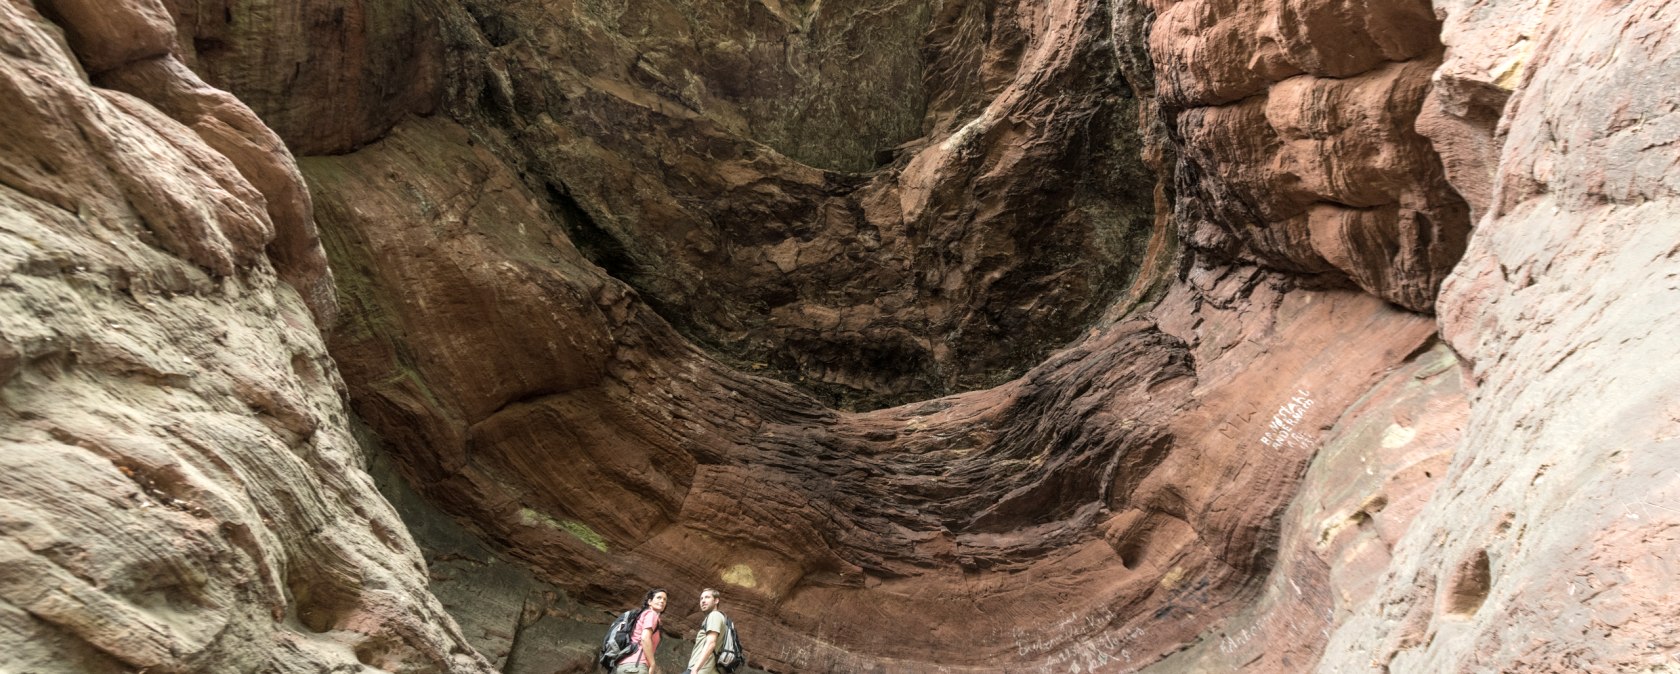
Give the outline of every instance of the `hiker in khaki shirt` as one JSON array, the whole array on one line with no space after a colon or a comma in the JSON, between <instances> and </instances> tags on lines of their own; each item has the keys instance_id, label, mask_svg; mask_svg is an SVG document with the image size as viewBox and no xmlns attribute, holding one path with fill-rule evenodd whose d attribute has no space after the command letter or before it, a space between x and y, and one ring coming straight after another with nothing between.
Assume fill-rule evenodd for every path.
<instances>
[{"instance_id":1,"label":"hiker in khaki shirt","mask_svg":"<svg viewBox=\"0 0 1680 674\"><path fill-rule=\"evenodd\" d=\"M716 609L720 601L720 592L711 588L707 588L702 591L699 606L700 610L705 613L685 674L719 674L716 666L717 654L720 649L726 622L724 615Z\"/></svg>"}]
</instances>

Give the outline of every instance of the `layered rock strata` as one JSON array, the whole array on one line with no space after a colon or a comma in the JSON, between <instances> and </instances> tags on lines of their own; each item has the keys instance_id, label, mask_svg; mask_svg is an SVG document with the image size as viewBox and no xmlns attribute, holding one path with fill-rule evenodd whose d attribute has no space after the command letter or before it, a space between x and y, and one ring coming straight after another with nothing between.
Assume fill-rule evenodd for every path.
<instances>
[{"instance_id":1,"label":"layered rock strata","mask_svg":"<svg viewBox=\"0 0 1680 674\"><path fill-rule=\"evenodd\" d=\"M955 185L992 151L1067 145L1057 115L1068 60L1101 46L1115 22L1096 5L1065 3L1007 15L1038 32L971 51L994 86L932 97L925 137L903 144L903 158L859 179L811 166L753 140L755 112L724 125L721 111L735 104L700 73L667 90L634 79L709 60L703 51L662 65L630 59L640 76L592 63L577 82L579 42L610 51L707 23L678 11L657 21L631 12L604 22L593 7L468 7L493 56L477 72L487 88L458 124L437 120L403 122L386 138L350 155L305 161L349 309L332 342L361 411L423 493L588 601L620 601L641 584L663 584L690 594L711 583L729 587L736 615L772 648L758 652L774 667L797 671L994 671L1000 667L1135 668L1176 649L1253 597L1279 531L1279 514L1321 442L1355 447L1375 421L1337 425L1342 413L1428 344L1432 323L1356 292L1306 289L1262 255L1189 241L1200 262L1178 267L1169 219L1124 263L1144 272L1120 290L1135 302L1167 292L1154 311L1129 314L1124 302L1086 336L1022 378L997 388L865 414L834 412L788 387L740 373L690 347L651 307L695 331L692 313L733 321L706 293L775 288L783 275L836 268L860 289L883 287L862 257L806 256L803 241L768 265L744 264L689 228L673 246L665 222L709 221L708 209L733 208L732 221L759 227L780 223L783 213L872 192L862 216L882 232L904 213L959 222L971 211L947 188L906 190L910 179ZM1335 180L1393 174L1395 198L1453 201L1426 141L1409 130L1431 61L1390 67L1347 93L1325 81L1326 94L1368 102L1374 126L1347 129L1352 156L1396 161ZM1447 260L1391 269L1394 248L1342 271L1391 275L1390 297L1431 295ZM962 52L965 12L933 19L934 61ZM1004 186L1062 160L1029 152L986 170ZM1431 482L1411 477L1393 487L1390 540ZM1181 163L1173 189L1210 191L1254 157L1236 157L1199 184ZM1010 110L1032 110L1043 139L990 132ZM847 313L804 311L824 336L853 323ZM994 220L928 236L991 237L1008 228ZM1166 132L1159 157L1205 151ZM670 189L697 194L663 216L652 210ZM666 287L635 275L651 258L672 275ZM787 332L762 325L740 334L782 345ZM1457 428L1448 410L1428 446L1440 448ZM1366 554L1313 547L1321 566ZM858 231L841 225L810 228L814 238ZM1381 335L1355 344L1332 339L1342 333ZM1275 124L1310 125L1308 109ZM749 247L756 238L743 229L730 244ZM952 142L976 134L975 155ZM1416 234L1451 238L1450 227ZM1278 87L1315 87L1311 78ZM1390 458L1396 472L1415 462Z\"/></svg>"},{"instance_id":2,"label":"layered rock strata","mask_svg":"<svg viewBox=\"0 0 1680 674\"><path fill-rule=\"evenodd\" d=\"M691 235L676 247L615 229L614 244L638 255L690 256L673 276L680 292L636 281L633 263L616 264L581 227L656 227L646 189L669 190L621 157L658 151L661 181L723 198L682 200L691 215L735 198L755 203L736 222L776 223L774 203L822 204L822 192L786 192L787 175L843 179L763 148L750 153L751 172L709 137L740 146L752 125L727 128L708 118L729 105L694 75L688 92L623 86L613 67L582 84L566 84L568 52L530 61L557 34L580 30L607 48L629 39L603 27L560 9L504 9L472 8L475 22L496 51L489 63L484 113L494 122L410 121L356 154L305 161L351 311L333 341L361 410L424 493L591 601L634 595L636 583L732 587L739 616L779 649L765 654L773 665L799 671L912 671L943 666L987 672L1000 666L1139 667L1190 641L1207 625L1252 598L1280 526L1277 518L1320 442L1352 443L1370 433L1334 422L1391 369L1426 346L1432 323L1353 292L1303 289L1265 256L1198 244L1196 222L1188 238L1198 259L1151 312L1129 316L1121 305L1091 333L1021 379L991 390L866 414L834 413L791 389L739 373L687 346L648 306L714 307L684 295L734 287L721 273L765 289L805 267L848 269L859 288L882 287L852 260L791 254L775 269L741 264ZM947 181L969 164L950 142L1014 109L1055 111L1057 64L1097 46L1115 23L1095 5L1064 3L1035 10L1020 62L996 45L975 52L984 72L1015 75L967 96L977 117L961 124L944 120L961 96L933 97L927 137L904 144L906 162L884 166L861 183L935 218L966 217L945 189L902 191L912 175ZM1353 157L1394 162L1319 182L1391 175L1394 191L1452 202L1426 140L1409 130L1433 60L1392 66L1356 85L1303 78L1280 86L1279 105L1294 88L1367 103L1371 127L1341 126ZM1165 133L1162 142L1188 161L1172 167L1179 192L1215 191L1254 156L1193 163L1214 142ZM1387 295L1430 295L1448 260L1393 270L1391 248L1343 271L1393 275ZM1123 292L1142 300L1175 272L1173 246L1140 247L1127 264L1149 270ZM1007 182L1046 165L1027 156L987 173ZM935 21L929 39L949 47L962 41L937 27L970 21L960 12ZM1439 56L1432 32L1394 58ZM976 135L999 148L1038 147L1029 137ZM1307 109L1277 115L1276 128L1314 124ZM713 182L738 179L758 191L737 196ZM822 313L824 334L848 324L844 314ZM1336 333L1382 335L1357 344L1335 344ZM940 625L989 636L984 648ZM1065 123L1053 115L1033 120L1041 132ZM1170 220L1156 222L1155 239L1173 239ZM1428 492L1424 477L1392 492ZM1448 413L1433 447L1456 430ZM785 338L773 329L752 333L771 344ZM997 235L992 223L958 236ZM1207 181L1189 181L1193 166L1206 166ZM695 24L666 17L668 31ZM820 226L817 237L854 230ZM1451 238L1450 227L1416 234Z\"/></svg>"},{"instance_id":3,"label":"layered rock strata","mask_svg":"<svg viewBox=\"0 0 1680 674\"><path fill-rule=\"evenodd\" d=\"M457 49L482 55L457 69L479 133L562 220L584 255L627 283L684 334L740 367L777 375L844 407L868 408L1001 383L1025 370L1097 317L1137 272L1136 260L1150 233L1151 181L1133 146L1134 107L1111 65L1103 3L1086 0L1008 3L872 1L841 3L465 3L475 30L449 33Z\"/></svg>"},{"instance_id":4,"label":"layered rock strata","mask_svg":"<svg viewBox=\"0 0 1680 674\"><path fill-rule=\"evenodd\" d=\"M312 209L289 152L246 106L201 82L172 56L173 26L160 4L89 2L0 2L0 279L0 647L6 672L310 672L369 667L398 672L490 672L428 590L418 549L361 467L364 456L349 434L341 382L313 320L334 316L332 281L313 230Z\"/></svg>"},{"instance_id":5,"label":"layered rock strata","mask_svg":"<svg viewBox=\"0 0 1680 674\"><path fill-rule=\"evenodd\" d=\"M1677 431L1674 394L1680 345L1662 328L1680 312L1680 261L1675 260L1680 119L1674 82L1680 79L1680 56L1671 37L1680 21L1680 8L1658 1L1594 7L1567 3L1465 2L1448 5L1448 33L1467 55L1451 64L1454 88L1512 91L1501 124L1497 171L1471 163L1468 173L1497 176L1464 261L1445 282L1440 303L1442 334L1471 364L1471 415L1446 481L1394 551L1395 565L1379 594L1348 617L1329 643L1324 668L1335 671L1665 671L1680 665L1676 605L1664 594L1675 556L1680 487L1674 471ZM1477 134L1444 135L1447 142L1471 144L1462 157L1481 153ZM1474 114L1447 121L1475 130Z\"/></svg>"},{"instance_id":6,"label":"layered rock strata","mask_svg":"<svg viewBox=\"0 0 1680 674\"><path fill-rule=\"evenodd\" d=\"M637 585L658 583L690 595L709 583L728 586L737 620L751 626L772 666L800 671L934 671L940 667L975 671L1073 661L1095 664L1091 643L1111 644L1100 657L1147 662L1195 635L1264 564L1275 521L1325 429L1386 371L1426 345L1433 324L1359 293L1292 290L1252 268L1198 276L1163 304L1178 309L1103 327L1016 381L999 388L865 414L832 412L787 386L727 369L686 344L626 287L586 262L508 169L458 125L432 120L405 123L380 142L348 156L304 160L332 256L339 261L347 320L332 339L359 408L421 491L519 556L598 602L634 595ZM1335 339L1343 331L1383 336L1356 344ZM982 648L949 629L991 636Z\"/></svg>"},{"instance_id":7,"label":"layered rock strata","mask_svg":"<svg viewBox=\"0 0 1680 674\"><path fill-rule=\"evenodd\" d=\"M7 275L0 357L8 541L0 598L22 670L299 671L365 666L397 671L584 671L601 611L664 584L680 599L667 624L690 633L697 617L679 610L703 586L721 586L760 663L777 672L1626 670L1671 667L1673 610L1652 594L1669 556L1672 346L1656 329L1671 307L1673 156L1674 9L1655 0L1601 8L1525 1L1348 2L752 3L197 1L7 5L4 185ZM369 487L311 317L322 322L354 406L406 481L465 527L453 529L394 487L431 548L432 598L410 538ZM309 213L320 222L337 281L323 267ZM199 77L241 95L278 134ZM281 140L305 153L306 192Z\"/></svg>"},{"instance_id":8,"label":"layered rock strata","mask_svg":"<svg viewBox=\"0 0 1680 674\"><path fill-rule=\"evenodd\" d=\"M1315 496L1311 485L1346 483L1347 479L1309 477L1290 513L1329 517L1322 524L1284 533L1275 571L1252 607L1153 670L1301 671L1309 662L1324 672L1446 672L1667 671L1676 665L1672 607L1660 599L1675 514L1670 453L1673 344L1656 329L1674 309L1672 208L1675 159L1670 89L1643 83L1673 80L1680 58L1660 38L1674 30L1676 14L1663 3L1636 3L1612 9L1533 2L1452 2L1439 5L1447 51L1417 125L1441 152L1447 173L1481 216L1464 260L1446 280L1438 306L1442 334L1464 361L1465 409L1450 414L1456 393L1430 393L1437 420L1462 419L1462 439L1434 436L1399 409L1393 427L1352 466L1333 448L1321 454L1312 470L1356 476L1341 503ZM1448 451L1417 463L1440 478L1438 486L1419 485L1394 463L1431 446ZM1317 595L1318 560L1329 561L1328 596ZM1313 541L1336 556L1290 549ZM1409 493L1406 509L1395 513L1395 489Z\"/></svg>"},{"instance_id":9,"label":"layered rock strata","mask_svg":"<svg viewBox=\"0 0 1680 674\"><path fill-rule=\"evenodd\" d=\"M1430 312L1440 283L1462 253L1470 222L1465 202L1445 180L1442 162L1415 124L1442 54L1437 21L1425 0L1406 0L1381 6L1341 2L1241 2L1234 0L1119 2L1115 22L1141 36L1145 25L1154 90L1144 92L1176 152L1170 168L1178 196L1171 206L1188 245L1220 258L1249 260L1267 267L1328 282L1344 281L1415 311ZM1138 82L1141 59L1131 59L1128 73Z\"/></svg>"}]
</instances>

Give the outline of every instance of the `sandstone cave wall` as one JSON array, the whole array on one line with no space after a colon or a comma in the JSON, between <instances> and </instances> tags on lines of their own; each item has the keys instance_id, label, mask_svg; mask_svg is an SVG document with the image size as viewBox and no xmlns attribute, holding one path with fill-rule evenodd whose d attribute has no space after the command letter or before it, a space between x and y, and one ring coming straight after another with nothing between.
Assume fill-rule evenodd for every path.
<instances>
[{"instance_id":1,"label":"sandstone cave wall","mask_svg":"<svg viewBox=\"0 0 1680 674\"><path fill-rule=\"evenodd\" d=\"M1446 52L1415 124L1441 155L1445 172L1479 217L1464 259L1445 280L1437 306L1443 338L1463 362L1464 389L1428 393L1427 405L1439 409L1463 394L1466 408L1435 419L1456 420L1443 439L1401 408L1383 437L1368 439L1355 467L1335 445L1326 444L1289 514L1277 566L1251 608L1154 669L1297 671L1315 657L1318 671L1447 672L1666 671L1674 666L1673 608L1660 600L1675 514L1669 404L1674 344L1658 332L1675 307L1665 279L1673 275L1673 206L1672 89L1676 53L1659 38L1674 30L1674 11L1659 2L1611 7L1496 1L1436 3ZM1333 610L1315 616L1300 605L1311 593L1316 557L1328 560ZM1351 474L1357 485L1387 474L1387 485L1351 509L1314 493L1320 488L1333 499ZM1421 445L1440 452L1403 471L1388 463L1416 455ZM1311 544L1336 556L1291 554L1290 545ZM1295 646L1325 638L1322 655ZM1436 480L1416 480L1420 468Z\"/></svg>"},{"instance_id":2,"label":"sandstone cave wall","mask_svg":"<svg viewBox=\"0 0 1680 674\"><path fill-rule=\"evenodd\" d=\"M1464 2L1449 6L1449 44L1463 46L1461 58L1449 55L1444 100L1488 100L1490 89L1512 92L1496 131L1498 169L1468 165L1474 175L1493 175L1484 214L1463 261L1444 284L1440 304L1442 334L1471 364L1472 410L1447 480L1396 548L1392 576L1373 600L1351 613L1328 647L1325 668L1353 668L1369 660L1395 671L1661 671L1676 666L1675 605L1661 598L1676 547L1675 418L1671 413L1677 344L1662 332L1677 310L1674 228L1678 179L1671 140L1680 129L1673 83L1680 70L1672 35L1680 12L1666 3L1632 3L1616 7L1516 2ZM1443 140L1465 144L1460 156L1477 156L1485 131L1473 106L1461 106Z\"/></svg>"},{"instance_id":3,"label":"sandstone cave wall","mask_svg":"<svg viewBox=\"0 0 1680 674\"><path fill-rule=\"evenodd\" d=\"M1319 442L1369 432L1335 423L1344 410L1428 348L1432 322L1321 278L1301 281L1243 257L1205 253L1194 267L1179 262L1174 221L1151 213L1152 237L1132 250L1133 281L1091 332L1020 379L990 390L865 414L835 412L789 387L754 377L694 349L664 321L691 310L633 276L634 264L604 253L577 220L600 227L606 211L575 186L611 178L609 199L638 200L661 182L732 180L755 186L753 210L729 215L741 227L785 225L789 175L809 185L862 182L864 217L964 223L973 207L962 188L976 163L1011 195L1038 189L1092 102L1065 102L1087 84L1055 78L1119 58L1107 50L1116 19L1097 3L1060 3L1026 12L991 11L1021 23L976 52L988 88L931 97L927 135L862 178L796 163L710 118L726 99L692 110L621 83L608 58L581 81L544 34L600 28L566 7L508 6L506 15L469 7L472 22L446 23L457 76L488 89L445 83L454 120L403 121L384 138L351 154L304 160L350 310L332 339L360 410L425 495L588 601L612 602L653 581L690 593L723 580L772 667L800 671L994 669L999 666L1137 667L1174 650L1249 598L1282 526L1279 519ZM808 261L805 244L780 242L791 253L774 267L735 265L703 244L688 252L704 270L672 276L685 282L731 274L768 288ZM928 33L936 57L954 53L976 15L967 9ZM1267 429L1289 405L1314 407L1296 435L1271 437ZM1157 177L1136 170L1126 191L1160 204ZM806 311L826 333L852 325L847 313ZM1029 111L1038 135L1004 131L1014 110ZM624 158L665 143L652 174ZM995 222L928 236L995 236ZM868 266L846 285L878 296ZM1119 98L1137 94L1111 71L1108 82ZM663 218L611 216L653 230ZM1453 429L1451 405L1426 422ZM1039 201L1013 198L1006 204L1029 213ZM754 148L745 167L728 146ZM487 43L493 56L480 64L469 55ZM1332 339L1347 333L1374 336L1354 344ZM979 649L966 634L992 635ZM1418 453L1436 457L1439 437ZM1154 310L1127 319L1140 301Z\"/></svg>"},{"instance_id":4,"label":"sandstone cave wall","mask_svg":"<svg viewBox=\"0 0 1680 674\"><path fill-rule=\"evenodd\" d=\"M7 617L35 667L294 670L355 661L397 671L583 671L591 621L655 583L686 597L717 584L770 671L1613 671L1666 666L1673 610L1655 598L1671 543L1668 398L1673 184L1671 8L1657 1L1596 8L1521 1L1359 2L699 3L186 0L124 4L114 14L65 0L8 5L8 83L22 93L7 131L8 321L0 352L12 501L53 504L10 509ZM430 546L435 598L408 534L370 487L337 390L339 374L368 435L428 506L392 490ZM117 535L190 543L159 559Z\"/></svg>"},{"instance_id":5,"label":"sandstone cave wall","mask_svg":"<svg viewBox=\"0 0 1680 674\"><path fill-rule=\"evenodd\" d=\"M91 2L0 2L0 124L0 317L0 642L4 670L24 672L306 672L368 667L401 672L491 672L429 590L419 550L362 468L365 457L349 433L342 382L317 326L336 315L332 279L315 233L310 201L289 151L244 103L200 80L176 58L174 22L160 4Z\"/></svg>"}]
</instances>

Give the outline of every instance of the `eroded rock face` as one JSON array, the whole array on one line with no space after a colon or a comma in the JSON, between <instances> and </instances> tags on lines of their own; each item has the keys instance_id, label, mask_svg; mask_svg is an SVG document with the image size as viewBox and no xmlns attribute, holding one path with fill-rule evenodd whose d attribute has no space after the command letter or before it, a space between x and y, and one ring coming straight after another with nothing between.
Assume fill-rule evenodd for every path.
<instances>
[{"instance_id":1,"label":"eroded rock face","mask_svg":"<svg viewBox=\"0 0 1680 674\"><path fill-rule=\"evenodd\" d=\"M311 0L280 2L272 0L159 0L178 24L176 53L208 82L237 96L264 120L298 156L346 152L379 138L404 116L429 113L439 100L442 74L441 40L433 6L425 0Z\"/></svg>"},{"instance_id":2,"label":"eroded rock face","mask_svg":"<svg viewBox=\"0 0 1680 674\"><path fill-rule=\"evenodd\" d=\"M1252 3L1233 0L1184 0L1120 4L1121 24L1149 25L1148 44L1154 74L1156 107L1177 150L1175 213L1190 245L1220 258L1249 260L1290 273L1348 279L1362 289L1415 311L1430 312L1439 283L1462 253L1469 226L1467 205L1444 179L1442 165L1429 141L1413 127L1441 58L1438 25L1424 0L1372 4L1332 1Z\"/></svg>"},{"instance_id":3,"label":"eroded rock face","mask_svg":"<svg viewBox=\"0 0 1680 674\"><path fill-rule=\"evenodd\" d=\"M142 1L98 4L68 1L0 4L0 117L6 125L0 148L0 445L0 646L7 670L34 672L311 672L368 666L394 672L491 672L428 592L419 552L361 468L362 452L348 434L340 380L310 314L332 317L332 283L314 235L309 203L290 154L242 103L206 86L172 59L172 26L158 4Z\"/></svg>"},{"instance_id":4,"label":"eroded rock face","mask_svg":"<svg viewBox=\"0 0 1680 674\"><path fill-rule=\"evenodd\" d=\"M1460 378L1460 362L1445 345L1439 344L1390 374L1347 411L1331 433L1327 433L1282 520L1276 560L1265 580L1250 587L1240 610L1210 628L1191 646L1143 669L1152 672L1206 671L1309 672L1322 656L1331 632L1354 610L1385 586L1387 572L1394 567L1392 549L1442 482L1461 436L1468 409ZM1338 664L1322 671L1337 671L1349 661L1332 659Z\"/></svg>"},{"instance_id":5,"label":"eroded rock face","mask_svg":"<svg viewBox=\"0 0 1680 674\"><path fill-rule=\"evenodd\" d=\"M111 12L63 0L45 12L66 27L80 73L29 10L1 9L26 39L4 53L20 102L9 115L48 143L2 162L17 256L0 295L23 321L0 341L10 499L4 620L39 668L311 671L356 662L398 671L586 671L595 622L654 584L674 591L669 627L690 633L698 616L682 614L702 586L720 586L760 665L793 672L1623 670L1667 666L1674 613L1645 590L1666 577L1668 473L1672 346L1656 330L1671 311L1672 96L1628 79L1675 80L1669 6L1553 7L1534 2L1281 2L818 3L374 2L126 4ZM466 623L465 638L423 588L414 548L361 473L305 303L324 321L353 404L405 480L466 528L419 523L441 602ZM186 67L248 99L305 158L306 193L276 135ZM312 210L332 259L341 311L309 289L326 287L307 214ZM1466 244L1471 210L1483 219L1433 318L1436 290ZM161 556L111 542L127 537L188 542ZM46 505L87 511L137 513L129 519L60 517Z\"/></svg>"},{"instance_id":6,"label":"eroded rock face","mask_svg":"<svg viewBox=\"0 0 1680 674\"><path fill-rule=\"evenodd\" d=\"M498 133L521 122L463 130L443 121L414 122L357 155L308 163L340 258L357 261L366 306L335 343L366 414L394 446L426 449L398 458L431 496L593 601L633 596L638 580L692 592L709 583L729 587L733 611L773 647L760 652L776 666L801 671L1060 669L1219 668L1360 670L1374 652L1399 668L1464 667L1497 621L1457 627L1495 600L1504 566L1497 547L1423 553L1466 507L1460 492L1434 499L1439 481L1470 471L1459 433L1500 435L1506 399L1462 391L1454 356L1427 347L1433 324L1353 292L1301 288L1340 274L1385 300L1424 310L1464 242L1470 208L1496 208L1500 197L1485 187L1494 116L1514 81L1505 73L1480 82L1470 56L1440 48L1434 15L1413 4L1349 14L1326 7L1250 8L1178 3L1115 14L1115 34L1150 34L1152 76L1144 98L1150 157L1174 176L1155 196L1171 202L1193 259L1150 312L1122 311L1021 379L993 389L863 414L832 412L788 389L720 366L684 343L622 284L590 266L557 227L542 228L544 201L566 199L518 177L565 175L556 164L505 150ZM869 182L955 169L912 141L908 163L884 167ZM1665 194L1634 168L1593 178L1597 157L1572 168L1585 181ZM1534 669L1566 667L1576 646L1511 652L1503 662ZM513 342L509 316L582 328L537 330L569 344ZM1449 331L1478 383L1506 346L1472 347ZM1447 42L1498 52L1451 12ZM478 359L508 359L517 376L492 380L472 373ZM576 122L558 122L545 133L614 137ZM1240 64L1220 61L1245 41L1260 56ZM1203 48L1179 38L1211 20ZM1451 301L1446 324L1480 314ZM1446 582L1416 571L1438 557ZM1518 309L1511 335L1536 335ZM1525 199L1537 192L1520 171L1512 180ZM1449 175L1466 184L1467 205L1444 182ZM657 112L669 97L662 93L635 103ZM1284 9L1309 19L1280 30ZM366 195L383 192L391 199L364 209ZM1567 353L1555 340L1534 353Z\"/></svg>"},{"instance_id":7,"label":"eroded rock face","mask_svg":"<svg viewBox=\"0 0 1680 674\"><path fill-rule=\"evenodd\" d=\"M1662 328L1680 311L1675 285L1676 149L1671 142L1680 128L1674 87L1643 85L1680 78L1680 56L1671 37L1680 15L1671 3L1637 2L1612 7L1512 2L1452 4L1446 21L1473 54L1502 50L1511 63L1465 60L1455 87L1513 88L1497 179L1465 260L1447 281L1440 302L1443 335L1472 362L1472 413L1446 483L1395 549L1396 577L1337 630L1326 652L1325 669L1386 665L1392 671L1660 671L1674 667L1676 605L1662 597L1676 543L1675 415L1676 343Z\"/></svg>"},{"instance_id":8,"label":"eroded rock face","mask_svg":"<svg viewBox=\"0 0 1680 674\"><path fill-rule=\"evenodd\" d=\"M600 23L592 5L468 7L493 53L480 72L487 87L463 121L409 120L358 153L304 161L348 309L332 340L358 407L421 492L588 601L619 602L656 583L690 596L707 584L728 587L732 613L755 633L764 662L793 671L994 671L999 668L1136 669L1180 648L1222 617L1279 625L1275 605L1311 621L1375 590L1349 570L1381 566L1368 547L1394 539L1434 484L1419 462L1437 461L1458 428L1457 379L1440 375L1438 354L1417 362L1434 324L1358 291L1307 289L1294 277L1246 264L1256 256L1190 242L1198 261L1177 265L1171 220L1162 220L1130 264L1145 270L1127 291L1134 302L1170 285L1152 311L1102 303L1110 318L1021 378L992 389L862 414L833 411L789 387L728 368L686 343L647 303L693 328L690 311L722 324L744 287L766 292L803 273L872 291L870 317L789 299L803 324L737 324L737 334L799 351L798 333L880 347L878 327L897 323L873 289L898 285L871 265L923 222L926 237L989 241L1025 217L1004 209L978 221L955 189L976 174L1002 187L996 202L1034 215L1059 208L1021 190L1058 166L1071 139L1052 112L1094 76L1075 66L1077 54L1116 58L1101 39L1125 24L1087 4L1071 2L985 16L1007 18L996 42L964 52L967 9L932 19L933 63L965 52L992 86L936 85L924 137L902 144L902 158L862 177L821 170L747 142L766 110L749 113L706 73L672 71L710 58L579 62L580 43L610 53L650 41L659 30L741 31L712 17L628 13ZM1296 154L1346 152L1361 173L1319 174L1319 183L1370 190L1366 202L1445 190L1427 141L1409 130L1439 51L1430 34L1422 47L1388 45L1399 63L1315 63L1325 77L1278 77L1261 83L1279 92L1256 109L1267 127L1305 133ZM1320 445L1354 456L1385 413L1423 416L1427 441L1383 459L1384 475L1295 515L1289 564L1314 593L1314 602L1247 607L1283 524L1278 519ZM1432 296L1439 259L1425 269L1363 260L1372 291ZM1222 189L1271 156L1235 154L1200 183L1180 163L1174 191ZM1153 162L1232 148L1165 132L1150 140ZM824 219L798 242L755 234L809 208ZM1426 392L1341 418L1367 394L1399 396L1420 370L1434 378ZM1287 652L1254 651L1280 662L1310 662L1323 642L1323 627ZM726 212L741 229L707 232L683 223L709 212ZM870 362L835 365L836 382L863 389ZM957 283L952 316L991 301ZM1399 503L1376 534L1363 525L1387 498ZM1318 97L1363 126L1327 118L1304 102ZM671 275L663 286L637 279L643 265ZM1320 126L1349 133L1342 143L1309 138ZM1414 183L1406 160L1436 167ZM1164 84L1145 105L1181 95ZM900 256L904 270L926 270L921 258ZM1078 283L1058 288L1099 305ZM1450 227L1413 233L1448 240ZM1174 190L1150 190L1157 204Z\"/></svg>"},{"instance_id":9,"label":"eroded rock face","mask_svg":"<svg viewBox=\"0 0 1680 674\"><path fill-rule=\"evenodd\" d=\"M639 584L663 584L686 596L712 583L727 586L736 619L751 627L767 663L798 671L924 671L1079 663L1094 667L1091 643L1123 644L1100 657L1148 662L1195 635L1263 565L1275 523L1325 425L1430 337L1433 323L1356 292L1297 291L1253 268L1199 275L1168 299L1156 317L1104 326L1015 382L994 389L864 414L835 413L786 386L727 369L686 344L623 285L587 263L500 161L459 126L431 119L400 125L389 138L352 155L303 161L347 299L345 318L332 340L360 411L392 447L422 493L472 521L508 550L598 602L634 595ZM960 625L966 634L990 635L982 648L950 631ZM1354 344L1337 339L1344 331L1382 336ZM513 340L534 324L545 340ZM1294 435L1267 432L1280 415Z\"/></svg>"},{"instance_id":10,"label":"eroded rock face","mask_svg":"<svg viewBox=\"0 0 1680 674\"><path fill-rule=\"evenodd\" d=\"M462 67L477 132L568 225L568 234L589 258L629 285L685 334L744 368L767 370L844 406L867 408L1000 383L1018 374L1094 320L1137 274L1151 219L1153 179L1138 161L1131 132L1136 112L1110 64L1107 17L1100 2L942 3L871 0L840 3L704 3L466 2L479 31L454 48L483 53L482 64Z\"/></svg>"}]
</instances>

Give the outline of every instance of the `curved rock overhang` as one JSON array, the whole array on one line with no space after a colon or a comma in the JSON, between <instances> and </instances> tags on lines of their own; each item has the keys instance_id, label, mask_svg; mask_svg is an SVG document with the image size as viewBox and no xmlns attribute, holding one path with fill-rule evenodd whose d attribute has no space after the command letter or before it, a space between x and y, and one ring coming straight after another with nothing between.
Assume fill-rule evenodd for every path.
<instances>
[{"instance_id":1,"label":"curved rock overhang","mask_svg":"<svg viewBox=\"0 0 1680 674\"><path fill-rule=\"evenodd\" d=\"M1241 92L1201 93L1188 73L1157 85L1147 66L1180 68L1186 17L1232 27L1276 20L1221 3L1183 3L1153 17L1136 6L1070 1L1015 4L744 5L732 10L656 4L467 3L471 21L447 24L450 119L410 120L352 154L303 160L347 311L330 339L357 408L423 494L586 600L612 604L650 584L689 592L721 584L768 667L789 671L995 671L1001 667L1138 667L1181 648L1252 596L1276 555L1281 517L1316 450L1347 432L1338 422L1370 391L1431 347L1434 321L1383 300L1426 308L1467 233L1467 211L1441 178L1441 162L1411 126L1441 52L1427 8L1351 18L1343 43L1273 35L1292 49ZM863 119L912 119L857 132L880 151L872 168L822 139ZM1021 374L996 386L868 411L834 410L968 387L1013 369ZM1236 54L1252 34L1221 28L1209 54ZM1253 64L1198 61L1210 84ZM886 92L868 82L919 75L917 91ZM1397 46L1376 39L1399 26L1415 37ZM848 54L857 69L817 67Z\"/></svg>"},{"instance_id":2,"label":"curved rock overhang","mask_svg":"<svg viewBox=\"0 0 1680 674\"><path fill-rule=\"evenodd\" d=\"M1671 543L1668 394L1677 349L1650 328L1672 316L1673 198L1673 88L1621 84L1676 80L1672 5L1654 0L1606 8L1531 2L982 2L712 3L177 0L41 0L3 5L7 191L0 376L7 503L0 612L25 669L293 672L362 664L391 671L488 671L425 585L419 553L367 481L338 386L411 485L494 547L586 602L617 607L653 584L687 595L718 585L770 671L1543 671L1664 666L1677 608L1648 598Z\"/></svg>"}]
</instances>

